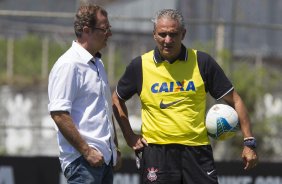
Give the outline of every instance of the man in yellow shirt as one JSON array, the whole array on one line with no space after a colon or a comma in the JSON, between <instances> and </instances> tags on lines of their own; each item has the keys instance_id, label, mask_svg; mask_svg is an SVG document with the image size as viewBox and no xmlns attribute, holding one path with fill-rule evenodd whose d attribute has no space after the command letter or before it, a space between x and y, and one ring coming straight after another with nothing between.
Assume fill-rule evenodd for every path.
<instances>
[{"instance_id":1,"label":"man in yellow shirt","mask_svg":"<svg viewBox=\"0 0 282 184\"><path fill-rule=\"evenodd\" d=\"M246 143L243 150L242 156L245 161L245 169L249 169L253 167L257 164L257 155L255 151L256 142L251 132L250 123L245 106L243 102L231 83L214 59L206 53L185 47L182 43L186 33L183 17L180 12L170 9L165 9L158 12L154 20L154 29L153 34L156 44L156 48L136 58L128 65L124 74L118 83L116 90L113 94L113 107L115 116L118 121L128 145L134 149L140 157L142 153L141 165L142 183L181 184L217 184L218 182L212 151L206 128L204 122L206 110L206 97L208 92L217 100L222 99L236 110L239 116L241 129ZM129 99L136 93L139 95L142 106L142 135L137 135L133 132L128 119L128 115L125 101Z\"/></svg>"}]
</instances>

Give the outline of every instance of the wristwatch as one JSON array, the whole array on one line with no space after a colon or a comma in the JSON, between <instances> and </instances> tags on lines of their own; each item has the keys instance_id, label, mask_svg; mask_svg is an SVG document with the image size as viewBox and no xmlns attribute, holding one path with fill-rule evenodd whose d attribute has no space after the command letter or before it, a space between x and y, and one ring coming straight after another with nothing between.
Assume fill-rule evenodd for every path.
<instances>
[{"instance_id":1,"label":"wristwatch","mask_svg":"<svg viewBox=\"0 0 282 184\"><path fill-rule=\"evenodd\" d=\"M253 137L246 137L248 138L244 138L244 146L246 146L250 148L255 149L257 146L256 139Z\"/></svg>"}]
</instances>

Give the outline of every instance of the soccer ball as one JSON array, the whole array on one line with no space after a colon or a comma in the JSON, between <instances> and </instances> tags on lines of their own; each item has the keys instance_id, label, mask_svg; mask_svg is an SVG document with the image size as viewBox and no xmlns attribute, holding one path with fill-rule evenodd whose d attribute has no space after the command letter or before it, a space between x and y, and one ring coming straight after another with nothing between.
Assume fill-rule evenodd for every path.
<instances>
[{"instance_id":1,"label":"soccer ball","mask_svg":"<svg viewBox=\"0 0 282 184\"><path fill-rule=\"evenodd\" d=\"M230 138L234 136L239 128L239 121L237 112L230 106L229 105L221 104L214 104L209 110L206 116L206 126L208 134L211 138L218 140L225 140Z\"/></svg>"}]
</instances>

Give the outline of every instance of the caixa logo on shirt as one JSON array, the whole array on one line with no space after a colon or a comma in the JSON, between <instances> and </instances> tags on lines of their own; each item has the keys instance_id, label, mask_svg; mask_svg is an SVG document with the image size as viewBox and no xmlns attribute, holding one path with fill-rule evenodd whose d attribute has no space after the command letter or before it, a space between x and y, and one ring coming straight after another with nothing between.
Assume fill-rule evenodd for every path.
<instances>
[{"instance_id":1,"label":"caixa logo on shirt","mask_svg":"<svg viewBox=\"0 0 282 184\"><path fill-rule=\"evenodd\" d=\"M164 82L158 82L154 83L151 87L151 91L154 93L170 92L185 91L196 91L194 82L192 81L187 81L185 80L181 82L180 81Z\"/></svg>"}]
</instances>

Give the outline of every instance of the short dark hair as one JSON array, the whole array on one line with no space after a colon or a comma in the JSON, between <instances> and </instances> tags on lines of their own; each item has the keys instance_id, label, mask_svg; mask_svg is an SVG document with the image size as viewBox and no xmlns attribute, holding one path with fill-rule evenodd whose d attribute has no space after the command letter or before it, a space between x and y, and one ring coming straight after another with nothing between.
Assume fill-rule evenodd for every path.
<instances>
[{"instance_id":1,"label":"short dark hair","mask_svg":"<svg viewBox=\"0 0 282 184\"><path fill-rule=\"evenodd\" d=\"M99 6L94 4L89 4L91 5L84 5L79 7L75 16L74 23L74 28L75 34L78 38L81 37L84 25L91 28L93 28L96 26L97 20L97 13L101 13L103 15L107 17L107 13L106 10Z\"/></svg>"}]
</instances>

